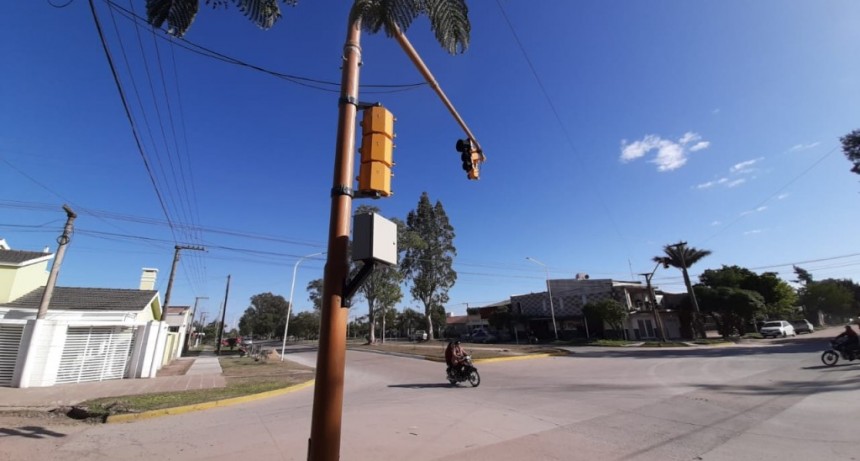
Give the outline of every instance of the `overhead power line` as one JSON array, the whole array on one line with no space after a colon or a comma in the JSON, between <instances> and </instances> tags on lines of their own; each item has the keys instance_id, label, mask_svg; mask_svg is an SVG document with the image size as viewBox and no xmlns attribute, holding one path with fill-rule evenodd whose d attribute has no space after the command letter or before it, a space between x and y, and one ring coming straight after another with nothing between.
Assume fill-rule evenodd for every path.
<instances>
[{"instance_id":1,"label":"overhead power line","mask_svg":"<svg viewBox=\"0 0 860 461\"><path fill-rule=\"evenodd\" d=\"M146 19L110 0L103 0L110 8L117 11L120 15L133 22L144 25L153 35L163 40L169 41L173 44L194 53L227 63L255 70L296 84L323 91L338 93L340 89L340 82L323 80L275 71L226 55L183 38L178 39L172 36L157 33L157 29L152 28ZM383 93L409 90L427 86L426 82L403 84L361 84L364 93Z\"/></svg>"}]
</instances>

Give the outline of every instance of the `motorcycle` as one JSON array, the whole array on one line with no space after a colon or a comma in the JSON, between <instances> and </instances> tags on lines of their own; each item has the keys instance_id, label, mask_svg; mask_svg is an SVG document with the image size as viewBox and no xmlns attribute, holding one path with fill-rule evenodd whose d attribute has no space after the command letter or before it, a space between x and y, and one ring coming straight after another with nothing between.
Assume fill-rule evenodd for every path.
<instances>
[{"instance_id":1,"label":"motorcycle","mask_svg":"<svg viewBox=\"0 0 860 461\"><path fill-rule=\"evenodd\" d=\"M841 357L842 359L850 361L860 359L860 350L856 347L849 346L845 337L838 340L830 340L831 348L822 353L821 360L826 366L835 366Z\"/></svg>"},{"instance_id":2,"label":"motorcycle","mask_svg":"<svg viewBox=\"0 0 860 461\"><path fill-rule=\"evenodd\" d=\"M468 381L472 387L477 387L480 383L480 376L477 370L472 363L470 355L466 355L463 361L460 365L452 367L448 372L447 378L451 385L456 385L461 382Z\"/></svg>"}]
</instances>

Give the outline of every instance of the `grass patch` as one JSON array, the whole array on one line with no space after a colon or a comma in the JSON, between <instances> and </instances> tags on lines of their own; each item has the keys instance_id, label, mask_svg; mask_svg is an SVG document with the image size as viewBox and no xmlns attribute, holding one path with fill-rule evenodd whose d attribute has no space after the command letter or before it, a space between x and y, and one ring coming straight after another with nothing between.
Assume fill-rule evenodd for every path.
<instances>
[{"instance_id":1,"label":"grass patch","mask_svg":"<svg viewBox=\"0 0 860 461\"><path fill-rule=\"evenodd\" d=\"M101 398L82 402L78 406L84 408L92 415L100 415L105 416L126 413L134 413L195 404L255 394L278 389L301 383L313 378L313 369L293 362L273 360L265 361L255 361L250 358L229 357L219 357L219 359L227 385L223 388L204 389L165 393L159 393Z\"/></svg>"},{"instance_id":2,"label":"grass patch","mask_svg":"<svg viewBox=\"0 0 860 461\"><path fill-rule=\"evenodd\" d=\"M358 344L350 345L348 349L388 352L420 357L430 360L444 362L444 352L448 343L440 341L438 342L411 343L387 342L383 344ZM464 350L471 355L473 360L504 357L521 356L536 354L555 353L567 352L551 346L506 344L502 345L492 344L476 344L460 343Z\"/></svg>"},{"instance_id":3,"label":"grass patch","mask_svg":"<svg viewBox=\"0 0 860 461\"><path fill-rule=\"evenodd\" d=\"M634 344L638 344L638 342L631 341L625 340L614 340L602 339L598 339L587 342L587 345L593 346L612 347L620 347L629 346Z\"/></svg>"}]
</instances>

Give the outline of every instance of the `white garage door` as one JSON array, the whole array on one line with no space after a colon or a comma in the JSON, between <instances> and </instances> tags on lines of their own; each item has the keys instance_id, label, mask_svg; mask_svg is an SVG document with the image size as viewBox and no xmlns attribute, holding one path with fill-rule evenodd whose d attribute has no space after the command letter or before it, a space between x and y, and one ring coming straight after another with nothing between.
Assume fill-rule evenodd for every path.
<instances>
[{"instance_id":1,"label":"white garage door","mask_svg":"<svg viewBox=\"0 0 860 461\"><path fill-rule=\"evenodd\" d=\"M134 327L111 326L107 327L69 327L57 377L57 383L71 383L91 381L98 381L123 378L133 342Z\"/></svg>"}]
</instances>

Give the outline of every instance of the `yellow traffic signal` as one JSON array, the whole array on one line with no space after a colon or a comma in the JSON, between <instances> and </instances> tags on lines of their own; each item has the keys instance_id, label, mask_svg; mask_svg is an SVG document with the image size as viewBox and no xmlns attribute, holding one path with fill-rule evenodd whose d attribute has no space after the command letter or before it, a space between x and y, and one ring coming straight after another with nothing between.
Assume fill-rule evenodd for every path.
<instances>
[{"instance_id":1,"label":"yellow traffic signal","mask_svg":"<svg viewBox=\"0 0 860 461\"><path fill-rule=\"evenodd\" d=\"M363 118L361 122L362 132L362 143L360 149L361 159L358 180L359 184L358 191L360 197L387 197L391 195L391 168L394 164L393 160L394 136L393 128L395 119L392 114L382 106L373 106L363 110Z\"/></svg>"},{"instance_id":2,"label":"yellow traffic signal","mask_svg":"<svg viewBox=\"0 0 860 461\"><path fill-rule=\"evenodd\" d=\"M463 170L467 172L467 178L471 180L479 180L479 165L483 158L474 145L471 139L459 139L456 144L456 150L461 153L462 166Z\"/></svg>"}]
</instances>

